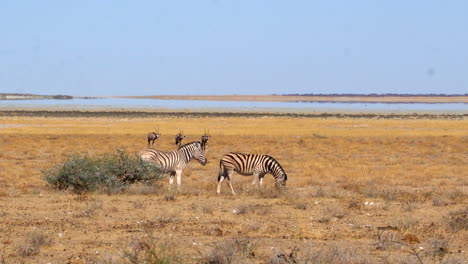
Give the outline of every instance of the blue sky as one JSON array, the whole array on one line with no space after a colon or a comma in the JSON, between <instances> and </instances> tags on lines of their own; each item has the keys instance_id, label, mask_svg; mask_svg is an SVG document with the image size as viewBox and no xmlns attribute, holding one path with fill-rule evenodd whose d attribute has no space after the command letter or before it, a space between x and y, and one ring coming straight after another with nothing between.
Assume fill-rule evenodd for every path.
<instances>
[{"instance_id":1,"label":"blue sky","mask_svg":"<svg viewBox=\"0 0 468 264\"><path fill-rule=\"evenodd\" d=\"M337 1L212 0L204 1L112 1L108 0L54 1L40 1L2 0L0 4L0 92L81 95L252 94L321 93L468 93L468 0L451 0Z\"/></svg>"}]
</instances>

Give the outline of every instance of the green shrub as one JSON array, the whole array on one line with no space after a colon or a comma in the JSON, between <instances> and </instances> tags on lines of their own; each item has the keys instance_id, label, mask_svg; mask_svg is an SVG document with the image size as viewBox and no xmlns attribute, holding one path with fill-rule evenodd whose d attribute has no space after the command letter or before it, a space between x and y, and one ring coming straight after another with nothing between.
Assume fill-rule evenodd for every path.
<instances>
[{"instance_id":1,"label":"green shrub","mask_svg":"<svg viewBox=\"0 0 468 264\"><path fill-rule=\"evenodd\" d=\"M118 192L129 186L129 184L137 182L153 183L163 178L158 167L151 163L139 160L138 155L130 156L123 150L117 150L116 153L107 153L97 156L92 156L76 154L70 155L63 164L59 164L43 172L45 180L55 188L65 190L71 190L77 193L88 192L92 192L101 189L110 192Z\"/></svg>"}]
</instances>

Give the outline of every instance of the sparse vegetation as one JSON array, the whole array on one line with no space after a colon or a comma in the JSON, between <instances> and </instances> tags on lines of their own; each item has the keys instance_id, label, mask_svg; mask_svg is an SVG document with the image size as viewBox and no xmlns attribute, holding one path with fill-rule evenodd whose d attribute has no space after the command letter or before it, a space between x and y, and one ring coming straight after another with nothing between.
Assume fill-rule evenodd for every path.
<instances>
[{"instance_id":1,"label":"sparse vegetation","mask_svg":"<svg viewBox=\"0 0 468 264\"><path fill-rule=\"evenodd\" d=\"M29 233L28 232L25 242L22 244L18 245L17 250L17 254L22 257L34 256L35 255L39 254L41 247L46 246L48 246L52 244L53 240L49 235L44 232L40 231L34 231Z\"/></svg>"},{"instance_id":2,"label":"sparse vegetation","mask_svg":"<svg viewBox=\"0 0 468 264\"><path fill-rule=\"evenodd\" d=\"M232 264L253 263L251 258L255 256L254 249L254 245L246 239L229 239L216 243L214 247L204 258L200 263L207 264Z\"/></svg>"},{"instance_id":3,"label":"sparse vegetation","mask_svg":"<svg viewBox=\"0 0 468 264\"><path fill-rule=\"evenodd\" d=\"M0 220L2 229L0 263L132 263L129 259L137 259L137 263L162 260L171 263L206 263L222 259L214 249L228 256L235 263L313 263L323 261L351 263L461 263L468 258L464 239L468 234L466 201L468 197L466 173L468 161L466 156L468 123L465 116L451 119L441 116L422 116L401 120L396 116L391 119L379 116L353 118L329 115L321 117L242 115L204 115L199 113L159 114L144 115L113 112L102 116L100 111L83 114L49 117L1 116L0 128ZM170 190L166 180L147 185L144 180L112 187L96 184L95 191L79 191L70 186L67 191L52 190L41 172L58 164L63 165L70 153L79 153L78 158L97 159L109 155L120 164L121 158L117 148L133 153L147 147L147 133L156 123L165 131L178 131L183 127L187 141L198 140L206 127L212 134L207 150L208 163L204 166L193 163L180 191ZM216 196L216 179L220 156L231 151L275 154L288 174L287 193L275 192L273 176L266 175L263 187L258 190L251 185L251 177L235 176L235 186L239 186L239 195L233 196L227 192ZM34 251L27 239L31 230L42 230L53 242ZM162 135L158 146L162 149L175 149L173 139ZM246 247L232 241L246 241L252 246ZM80 177L89 173L79 165ZM47 116L46 112L36 114Z\"/></svg>"},{"instance_id":4,"label":"sparse vegetation","mask_svg":"<svg viewBox=\"0 0 468 264\"><path fill-rule=\"evenodd\" d=\"M154 236L151 232L147 230L144 236L134 236L130 242L127 249L124 250L123 255L123 263L134 264L146 263L151 264L161 264L184 263L183 259L178 253L175 249L173 241L168 240L161 241L160 238Z\"/></svg>"},{"instance_id":5,"label":"sparse vegetation","mask_svg":"<svg viewBox=\"0 0 468 264\"><path fill-rule=\"evenodd\" d=\"M449 214L448 226L452 232L456 232L464 230L468 230L468 206L465 206L465 207L459 210L451 212Z\"/></svg>"},{"instance_id":6,"label":"sparse vegetation","mask_svg":"<svg viewBox=\"0 0 468 264\"><path fill-rule=\"evenodd\" d=\"M63 163L44 171L44 177L47 182L55 188L68 190L69 189L77 193L86 192L93 192L100 188L108 192L118 192L127 187L129 184L137 182L154 183L162 178L158 168L150 163L139 160L137 156L131 157L122 150L117 150L117 153L106 153L99 156L91 157L87 155L73 154Z\"/></svg>"}]
</instances>

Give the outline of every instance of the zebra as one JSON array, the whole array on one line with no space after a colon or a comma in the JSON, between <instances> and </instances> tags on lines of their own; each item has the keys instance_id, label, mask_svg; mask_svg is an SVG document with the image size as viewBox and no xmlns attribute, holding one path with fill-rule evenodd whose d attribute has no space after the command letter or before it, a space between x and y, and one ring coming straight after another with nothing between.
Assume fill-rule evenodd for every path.
<instances>
[{"instance_id":1,"label":"zebra","mask_svg":"<svg viewBox=\"0 0 468 264\"><path fill-rule=\"evenodd\" d=\"M188 163L194 158L198 160L203 166L206 165L207 161L202 148L201 143L202 142L196 141L180 146L177 150L169 151L165 151L153 149L149 148L139 152L139 156L141 160L154 163L159 166L162 172L170 174L170 186L172 186L174 182L174 176L176 176L178 188L180 188L181 182L181 178L183 170L187 167Z\"/></svg>"},{"instance_id":2,"label":"zebra","mask_svg":"<svg viewBox=\"0 0 468 264\"><path fill-rule=\"evenodd\" d=\"M264 175L268 173L272 174L275 179L276 187L280 190L284 189L287 179L287 174L278 162L273 158L271 156L259 154L253 154L235 153L231 152L222 156L219 166L217 193L220 194L221 184L225 178L227 178L227 182L234 196L236 194L232 186L232 177L234 171L244 176L253 175L252 184L256 184L258 180L261 187Z\"/></svg>"}]
</instances>

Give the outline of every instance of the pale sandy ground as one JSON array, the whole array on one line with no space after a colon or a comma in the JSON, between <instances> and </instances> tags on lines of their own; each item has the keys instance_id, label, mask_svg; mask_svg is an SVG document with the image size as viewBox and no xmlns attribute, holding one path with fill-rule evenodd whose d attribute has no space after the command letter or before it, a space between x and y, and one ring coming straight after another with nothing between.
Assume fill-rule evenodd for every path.
<instances>
[{"instance_id":1,"label":"pale sandy ground","mask_svg":"<svg viewBox=\"0 0 468 264\"><path fill-rule=\"evenodd\" d=\"M181 109L176 109L160 108L156 109L144 108L122 108L110 109L104 106L67 107L66 109L59 106L33 107L29 108L21 107L0 107L0 111L56 111L71 112L76 111L99 112L135 112L158 113L243 113L284 114L315 115L327 114L332 115L357 115L361 114L382 115L426 115L430 114L435 115L451 115L464 116L468 115L468 104L466 109L448 110L405 110L383 109L371 109L345 108L304 108L256 108L255 110L238 108L203 108Z\"/></svg>"},{"instance_id":2,"label":"pale sandy ground","mask_svg":"<svg viewBox=\"0 0 468 264\"><path fill-rule=\"evenodd\" d=\"M268 101L291 102L298 102L302 101L313 102L367 102L410 103L468 103L468 96L455 96L451 97L433 96L413 96L409 97L399 96L377 96L373 97L369 96L364 97L356 96L296 96L274 95L161 95L157 96L112 96L118 98L132 98L153 99L176 100L204 100L227 101Z\"/></svg>"}]
</instances>

